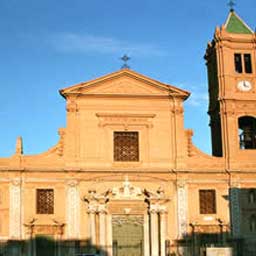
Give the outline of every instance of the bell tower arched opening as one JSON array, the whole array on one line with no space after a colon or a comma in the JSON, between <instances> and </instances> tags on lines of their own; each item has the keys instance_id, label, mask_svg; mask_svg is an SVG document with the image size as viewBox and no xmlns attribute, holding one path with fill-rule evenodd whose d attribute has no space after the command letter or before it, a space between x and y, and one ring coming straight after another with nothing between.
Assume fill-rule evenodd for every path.
<instances>
[{"instance_id":1,"label":"bell tower arched opening","mask_svg":"<svg viewBox=\"0 0 256 256\"><path fill-rule=\"evenodd\" d=\"M249 149L256 149L256 118L249 116L243 116L238 119L239 133L239 141L240 149L244 149L242 150Z\"/></svg>"}]
</instances>

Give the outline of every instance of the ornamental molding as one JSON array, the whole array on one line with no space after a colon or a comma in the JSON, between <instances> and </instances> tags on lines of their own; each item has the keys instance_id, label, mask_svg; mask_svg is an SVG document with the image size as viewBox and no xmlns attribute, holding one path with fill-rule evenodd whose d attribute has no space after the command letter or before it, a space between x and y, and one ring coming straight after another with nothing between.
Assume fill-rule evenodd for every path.
<instances>
[{"instance_id":1,"label":"ornamental molding","mask_svg":"<svg viewBox=\"0 0 256 256\"><path fill-rule=\"evenodd\" d=\"M114 187L111 192L113 198L118 199L141 199L142 195L143 197L143 192L141 189L141 188L133 186L128 179L128 176L126 176L125 181L124 181L122 186L118 187Z\"/></svg>"},{"instance_id":2,"label":"ornamental molding","mask_svg":"<svg viewBox=\"0 0 256 256\"><path fill-rule=\"evenodd\" d=\"M78 186L79 182L78 180L69 180L68 179L67 184L69 187L74 187Z\"/></svg>"},{"instance_id":3,"label":"ornamental molding","mask_svg":"<svg viewBox=\"0 0 256 256\"><path fill-rule=\"evenodd\" d=\"M114 216L112 217L112 221L113 225L117 225L119 226L127 224L134 224L139 226L143 226L144 224L144 220L142 216L124 216L120 215L118 216Z\"/></svg>"},{"instance_id":4,"label":"ornamental molding","mask_svg":"<svg viewBox=\"0 0 256 256\"><path fill-rule=\"evenodd\" d=\"M75 113L78 112L78 107L75 101L73 100L67 100L66 108L67 112Z\"/></svg>"},{"instance_id":5,"label":"ornamental molding","mask_svg":"<svg viewBox=\"0 0 256 256\"><path fill-rule=\"evenodd\" d=\"M171 111L173 114L180 115L184 113L184 110L182 106L174 106L174 107Z\"/></svg>"},{"instance_id":6,"label":"ornamental molding","mask_svg":"<svg viewBox=\"0 0 256 256\"><path fill-rule=\"evenodd\" d=\"M125 113L96 113L96 115L99 119L99 127L104 127L110 125L123 125L126 129L130 126L145 126L148 128L153 128L152 119L157 115L153 114L143 114Z\"/></svg>"},{"instance_id":7,"label":"ornamental molding","mask_svg":"<svg viewBox=\"0 0 256 256\"><path fill-rule=\"evenodd\" d=\"M107 212L107 203L110 201L128 200L132 200L144 202L146 201L152 209L154 209L161 213L165 212L166 208L162 205L170 199L166 199L164 190L160 186L155 193L146 189L142 189L131 184L127 175L124 181L121 186L116 187L109 189L103 193L98 193L94 190L89 190L87 195L82 199L88 203L88 213L94 213ZM129 211L128 207L126 211Z\"/></svg>"},{"instance_id":8,"label":"ornamental molding","mask_svg":"<svg viewBox=\"0 0 256 256\"><path fill-rule=\"evenodd\" d=\"M149 208L149 213L154 213L152 214L157 213L163 214L167 213L167 207L158 203L154 203L156 204L151 204Z\"/></svg>"},{"instance_id":9,"label":"ornamental molding","mask_svg":"<svg viewBox=\"0 0 256 256\"><path fill-rule=\"evenodd\" d=\"M21 179L19 178L13 178L15 179L11 179L11 184L14 186L20 186L21 184Z\"/></svg>"},{"instance_id":10,"label":"ornamental molding","mask_svg":"<svg viewBox=\"0 0 256 256\"><path fill-rule=\"evenodd\" d=\"M187 180L183 179L180 179L176 181L176 184L178 188L185 188L186 184L187 184Z\"/></svg>"}]
</instances>

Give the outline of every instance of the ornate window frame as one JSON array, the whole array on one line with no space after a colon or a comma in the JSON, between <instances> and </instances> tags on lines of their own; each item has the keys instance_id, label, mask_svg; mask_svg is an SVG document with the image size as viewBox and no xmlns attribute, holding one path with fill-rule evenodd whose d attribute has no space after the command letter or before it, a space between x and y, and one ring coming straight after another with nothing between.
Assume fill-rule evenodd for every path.
<instances>
[{"instance_id":1,"label":"ornate window frame","mask_svg":"<svg viewBox=\"0 0 256 256\"><path fill-rule=\"evenodd\" d=\"M108 157L109 161L112 162L112 166L136 166L140 165L144 162L149 162L149 150L148 152L149 144L149 131L153 126L153 119L157 115L148 113L143 114L143 113L138 114L136 113L96 113L96 117L98 117L99 121L99 127L103 128L106 142L106 146L109 152ZM139 161L125 161L127 162L119 161L115 161L113 151L114 153L114 144L113 146L114 132L116 131L129 131L138 132L139 142L138 140L139 146Z\"/></svg>"}]
</instances>

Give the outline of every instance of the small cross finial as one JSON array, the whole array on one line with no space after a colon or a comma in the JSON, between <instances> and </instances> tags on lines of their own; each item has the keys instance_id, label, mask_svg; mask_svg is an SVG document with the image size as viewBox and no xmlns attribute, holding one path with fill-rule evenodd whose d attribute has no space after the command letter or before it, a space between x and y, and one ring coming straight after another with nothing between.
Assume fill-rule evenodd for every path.
<instances>
[{"instance_id":1,"label":"small cross finial","mask_svg":"<svg viewBox=\"0 0 256 256\"><path fill-rule=\"evenodd\" d=\"M233 12L234 10L234 6L236 5L234 1L232 0L230 0L228 4L229 8L230 6L230 11Z\"/></svg>"},{"instance_id":2,"label":"small cross finial","mask_svg":"<svg viewBox=\"0 0 256 256\"><path fill-rule=\"evenodd\" d=\"M124 69L129 69L130 68L127 63L128 60L129 62L130 58L131 57L128 57L125 53L125 56L124 54L122 58L121 56L121 60L125 62L124 63L121 68Z\"/></svg>"}]
</instances>

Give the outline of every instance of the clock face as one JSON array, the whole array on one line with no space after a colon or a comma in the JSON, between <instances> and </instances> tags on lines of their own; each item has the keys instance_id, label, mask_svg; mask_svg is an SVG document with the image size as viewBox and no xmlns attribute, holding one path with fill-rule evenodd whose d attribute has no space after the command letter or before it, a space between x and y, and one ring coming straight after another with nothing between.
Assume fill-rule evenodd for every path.
<instances>
[{"instance_id":1,"label":"clock face","mask_svg":"<svg viewBox=\"0 0 256 256\"><path fill-rule=\"evenodd\" d=\"M244 81L239 81L237 85L237 88L241 91L245 91L243 92L250 91L252 89L252 85L249 81L243 80Z\"/></svg>"}]
</instances>

